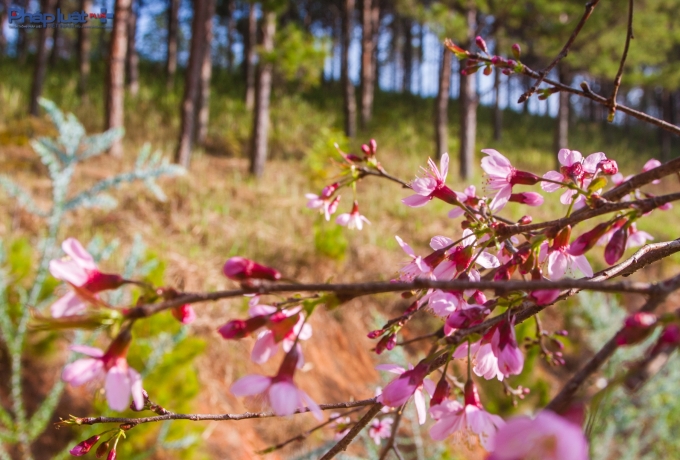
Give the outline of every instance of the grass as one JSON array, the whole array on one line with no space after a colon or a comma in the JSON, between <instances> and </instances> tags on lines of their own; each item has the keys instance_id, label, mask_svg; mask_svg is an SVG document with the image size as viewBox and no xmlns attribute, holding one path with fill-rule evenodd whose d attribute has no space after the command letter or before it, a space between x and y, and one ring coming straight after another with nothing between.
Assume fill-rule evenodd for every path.
<instances>
[{"instance_id":1,"label":"grass","mask_svg":"<svg viewBox=\"0 0 680 460\"><path fill-rule=\"evenodd\" d=\"M276 87L272 103L271 160L261 181L253 181L247 174L247 147L251 118L242 101L243 88L238 78L218 70L213 81L209 135L205 148L196 149L189 176L162 183L169 200L162 204L136 186L119 191L121 206L113 211L94 210L69 216L69 234L85 241L98 234L107 239L120 238L126 247L139 232L152 252L166 263L167 283L189 290L210 290L230 287L220 270L227 257L238 254L275 266L290 277L304 281L351 281L389 279L405 259L392 236L400 235L420 253L426 253L430 237L440 234L454 237L460 233L459 222L446 218L447 207L437 200L420 209L407 208L398 201L409 194L388 182L367 179L357 187L361 210L373 223L360 233L341 229L305 208L304 192L316 192L335 175L329 158L336 157L334 141L353 152L371 136L378 141L378 158L390 173L409 180L433 151L432 100L381 92L376 95L375 114L369 128L356 140L345 139L341 129L341 99L337 84L298 91L294 88ZM354 301L339 312L319 312L312 320L315 335L305 349L312 371L298 380L320 403L372 396L377 375L365 330L376 325L376 306L386 314L405 306L391 295ZM156 65L143 63L140 94L126 99L126 156L121 160L105 157L94 160L78 173L78 180L86 184L123 169L144 141L171 156L177 141L182 84L167 91ZM47 196L42 167L26 142L32 137L50 132L46 120L25 117L31 70L0 61L3 70L0 92L0 168L39 196ZM226 343L215 338L214 330L225 318L243 315L244 304L234 301L199 306L199 317L192 330L208 339L207 351L197 362L198 375L205 388L198 410L228 412L245 411L241 402L229 396L226 386L247 371L263 371L243 361L251 343ZM552 144L554 119L505 111L503 138L499 143L491 140L491 109L480 106L477 148L497 148L519 167L543 173L556 162ZM645 160L656 155L653 131L578 121L570 131L571 146L585 154L601 150L617 160L624 175L639 171ZM44 96L55 101L63 110L74 112L92 133L102 131L102 66L95 64L87 102L77 96L75 66L64 62L48 73ZM235 438L232 424L210 425L204 433L207 451L218 457L236 448L252 451L282 439L269 424L242 423ZM35 240L44 225L23 212L0 193L0 205L8 211L0 216L0 238L9 239L25 236ZM677 237L678 208L641 221L639 226L663 241ZM558 217L565 211L554 193L540 209L508 208L508 216L516 219L529 212L537 220ZM457 104L453 100L450 109L450 152L457 152ZM660 277L680 261L675 257L644 276ZM457 165L454 157L448 183L459 192L466 186L456 178ZM285 435L310 425L310 420L298 419L286 425ZM343 191L340 213L350 211L351 191ZM105 268L114 271L124 263L115 256ZM667 181L649 190L659 193L674 187ZM596 269L604 267L599 254L591 258ZM482 188L479 168L471 182ZM328 350L334 350L332 364L328 359ZM272 364L264 372L274 372Z\"/></svg>"}]
</instances>

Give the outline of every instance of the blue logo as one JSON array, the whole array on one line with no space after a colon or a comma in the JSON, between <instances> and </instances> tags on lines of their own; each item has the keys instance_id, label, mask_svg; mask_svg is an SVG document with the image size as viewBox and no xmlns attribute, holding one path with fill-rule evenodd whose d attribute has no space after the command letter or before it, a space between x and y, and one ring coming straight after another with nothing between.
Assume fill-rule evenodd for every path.
<instances>
[{"instance_id":1,"label":"blue logo","mask_svg":"<svg viewBox=\"0 0 680 460\"><path fill-rule=\"evenodd\" d=\"M101 8L99 13L88 13L84 11L77 12L73 12L69 14L63 13L60 8L57 8L56 15L51 13L29 13L23 8L13 6L9 8L9 24L11 28L43 28L68 27L81 28L87 23L89 19L98 19L103 26L109 24L109 20L113 21L114 17L114 13L108 13L106 8Z\"/></svg>"}]
</instances>

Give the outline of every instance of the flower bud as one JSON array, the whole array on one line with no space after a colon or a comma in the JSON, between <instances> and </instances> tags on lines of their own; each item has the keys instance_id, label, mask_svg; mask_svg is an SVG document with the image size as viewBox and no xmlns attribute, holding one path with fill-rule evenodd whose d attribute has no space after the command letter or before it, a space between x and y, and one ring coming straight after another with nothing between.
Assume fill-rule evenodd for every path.
<instances>
[{"instance_id":1,"label":"flower bud","mask_svg":"<svg viewBox=\"0 0 680 460\"><path fill-rule=\"evenodd\" d=\"M570 238L571 230L571 226L567 225L567 226L561 229L557 234L554 239L553 245L553 249L560 249L568 246Z\"/></svg>"},{"instance_id":2,"label":"flower bud","mask_svg":"<svg viewBox=\"0 0 680 460\"><path fill-rule=\"evenodd\" d=\"M122 277L116 274L104 274L106 273L96 272L92 273L89 279L81 288L94 293L117 288L127 283Z\"/></svg>"},{"instance_id":3,"label":"flower bud","mask_svg":"<svg viewBox=\"0 0 680 460\"><path fill-rule=\"evenodd\" d=\"M375 139L371 139L369 142L369 145L371 152L372 155L375 155L377 151L377 143Z\"/></svg>"},{"instance_id":4,"label":"flower bud","mask_svg":"<svg viewBox=\"0 0 680 460\"><path fill-rule=\"evenodd\" d=\"M238 319L230 321L218 329L218 331L223 338L227 340L244 338L267 324L268 318L262 314L258 316L255 316L246 320L242 320Z\"/></svg>"},{"instance_id":5,"label":"flower bud","mask_svg":"<svg viewBox=\"0 0 680 460\"><path fill-rule=\"evenodd\" d=\"M486 77L487 76L491 75L493 70L491 66L485 66L484 69L483 73Z\"/></svg>"},{"instance_id":6,"label":"flower bud","mask_svg":"<svg viewBox=\"0 0 680 460\"><path fill-rule=\"evenodd\" d=\"M370 331L367 335L367 337L370 339L374 339L379 337L384 334L385 331L382 329L378 329L380 330L376 330Z\"/></svg>"},{"instance_id":7,"label":"flower bud","mask_svg":"<svg viewBox=\"0 0 680 460\"><path fill-rule=\"evenodd\" d=\"M604 254L605 260L609 265L615 264L623 255L626 248L628 236L628 226L625 225L615 231L605 248Z\"/></svg>"},{"instance_id":8,"label":"flower bud","mask_svg":"<svg viewBox=\"0 0 680 460\"><path fill-rule=\"evenodd\" d=\"M481 409L482 405L479 396L478 391L473 381L470 379L465 383L464 390L464 401L465 405L472 405L477 407Z\"/></svg>"},{"instance_id":9,"label":"flower bud","mask_svg":"<svg viewBox=\"0 0 680 460\"><path fill-rule=\"evenodd\" d=\"M92 448L100 439L100 435L95 435L81 442L74 447L68 452L73 456L83 456L89 452Z\"/></svg>"},{"instance_id":10,"label":"flower bud","mask_svg":"<svg viewBox=\"0 0 680 460\"><path fill-rule=\"evenodd\" d=\"M612 225L612 222L606 222L597 225L591 230L581 235L572 242L568 251L571 255L578 256L583 254L592 248L603 235L609 230Z\"/></svg>"},{"instance_id":11,"label":"flower bud","mask_svg":"<svg viewBox=\"0 0 680 460\"><path fill-rule=\"evenodd\" d=\"M511 174L509 181L511 185L534 185L540 182L541 178L535 174L526 171L514 170Z\"/></svg>"},{"instance_id":12,"label":"flower bud","mask_svg":"<svg viewBox=\"0 0 680 460\"><path fill-rule=\"evenodd\" d=\"M487 46L484 40L481 36L477 36L475 39L476 44L484 53L488 53Z\"/></svg>"},{"instance_id":13,"label":"flower bud","mask_svg":"<svg viewBox=\"0 0 680 460\"><path fill-rule=\"evenodd\" d=\"M609 159L605 159L607 160L600 161L597 166L597 169L599 169L606 175L613 175L618 173L618 166L615 160Z\"/></svg>"},{"instance_id":14,"label":"flower bud","mask_svg":"<svg viewBox=\"0 0 680 460\"><path fill-rule=\"evenodd\" d=\"M521 48L519 44L515 43L516 44L513 44L511 48L513 56L515 57L515 59L519 60L521 55Z\"/></svg>"},{"instance_id":15,"label":"flower bud","mask_svg":"<svg viewBox=\"0 0 680 460\"><path fill-rule=\"evenodd\" d=\"M451 389L450 385L447 380L445 376L442 377L437 384L433 395L430 402L430 407L440 404L445 401L449 397Z\"/></svg>"},{"instance_id":16,"label":"flower bud","mask_svg":"<svg viewBox=\"0 0 680 460\"><path fill-rule=\"evenodd\" d=\"M252 279L262 279L274 281L281 278L281 273L274 269L257 263L251 260L241 257L231 257L225 264L223 268L223 273L228 278L237 281L242 281Z\"/></svg>"},{"instance_id":17,"label":"flower bud","mask_svg":"<svg viewBox=\"0 0 680 460\"><path fill-rule=\"evenodd\" d=\"M110 445L109 441L108 441L101 444L100 445L97 449L95 454L97 459L98 458L103 458L103 457L108 450Z\"/></svg>"},{"instance_id":18,"label":"flower bud","mask_svg":"<svg viewBox=\"0 0 680 460\"><path fill-rule=\"evenodd\" d=\"M324 187L321 193L321 198L322 198L326 199L331 197L335 191L339 188L339 184L337 182L332 184L331 184Z\"/></svg>"},{"instance_id":19,"label":"flower bud","mask_svg":"<svg viewBox=\"0 0 680 460\"><path fill-rule=\"evenodd\" d=\"M521 218L520 219L518 222L519 225L526 225L530 224L533 220L532 216L526 215Z\"/></svg>"},{"instance_id":20,"label":"flower bud","mask_svg":"<svg viewBox=\"0 0 680 460\"><path fill-rule=\"evenodd\" d=\"M117 456L116 450L114 447L109 453L107 457L107 460L116 460Z\"/></svg>"},{"instance_id":21,"label":"flower bud","mask_svg":"<svg viewBox=\"0 0 680 460\"><path fill-rule=\"evenodd\" d=\"M446 323L451 329L459 329L468 328L474 325L479 324L483 321L490 312L489 308L477 305L455 311L448 316Z\"/></svg>"},{"instance_id":22,"label":"flower bud","mask_svg":"<svg viewBox=\"0 0 680 460\"><path fill-rule=\"evenodd\" d=\"M193 322L196 318L196 313L190 304L185 304L181 306L171 309L171 314L179 321L183 324L189 324Z\"/></svg>"},{"instance_id":23,"label":"flower bud","mask_svg":"<svg viewBox=\"0 0 680 460\"><path fill-rule=\"evenodd\" d=\"M528 205L529 206L539 206L544 202L543 197L539 193L533 192L523 192L521 193L515 193L510 195L509 201Z\"/></svg>"},{"instance_id":24,"label":"flower bud","mask_svg":"<svg viewBox=\"0 0 680 460\"><path fill-rule=\"evenodd\" d=\"M619 346L636 344L641 342L651 334L657 321L657 317L651 313L639 312L630 316L625 319L623 328L616 334L616 342Z\"/></svg>"}]
</instances>

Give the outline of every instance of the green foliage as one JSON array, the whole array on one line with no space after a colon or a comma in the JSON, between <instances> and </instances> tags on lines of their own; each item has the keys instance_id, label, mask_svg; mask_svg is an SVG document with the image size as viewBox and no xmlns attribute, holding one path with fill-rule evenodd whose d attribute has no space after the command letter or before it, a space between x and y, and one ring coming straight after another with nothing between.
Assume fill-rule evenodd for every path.
<instances>
[{"instance_id":1,"label":"green foliage","mask_svg":"<svg viewBox=\"0 0 680 460\"><path fill-rule=\"evenodd\" d=\"M269 54L263 54L262 58L268 60L273 63L277 74L286 81L295 83L302 87L314 86L319 83L329 45L328 40L312 36L294 23L290 23L278 32L275 39L275 49Z\"/></svg>"},{"instance_id":2,"label":"green foliage","mask_svg":"<svg viewBox=\"0 0 680 460\"><path fill-rule=\"evenodd\" d=\"M314 246L317 253L326 257L337 260L341 260L345 257L348 244L347 239L344 234L343 228L337 225L325 225L325 221L314 225Z\"/></svg>"}]
</instances>

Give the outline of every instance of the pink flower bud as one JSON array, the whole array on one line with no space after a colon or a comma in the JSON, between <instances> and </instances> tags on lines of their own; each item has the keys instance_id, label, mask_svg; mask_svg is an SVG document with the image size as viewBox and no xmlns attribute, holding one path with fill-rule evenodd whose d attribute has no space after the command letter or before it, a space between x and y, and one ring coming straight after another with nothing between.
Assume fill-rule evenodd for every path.
<instances>
[{"instance_id":1,"label":"pink flower bud","mask_svg":"<svg viewBox=\"0 0 680 460\"><path fill-rule=\"evenodd\" d=\"M425 363L421 362L414 369L406 371L397 378L386 385L381 396L381 402L385 405L391 407L398 407L405 403L414 393L419 386L423 384L423 381L429 369L429 365Z\"/></svg>"},{"instance_id":2,"label":"pink flower bud","mask_svg":"<svg viewBox=\"0 0 680 460\"><path fill-rule=\"evenodd\" d=\"M530 224L533 220L532 216L526 215L519 219L518 224L522 225L526 225Z\"/></svg>"},{"instance_id":3,"label":"pink flower bud","mask_svg":"<svg viewBox=\"0 0 680 460\"><path fill-rule=\"evenodd\" d=\"M512 48L512 53L515 58L515 59L519 60L521 55L521 48L519 44L516 43L512 45L511 50Z\"/></svg>"},{"instance_id":4,"label":"pink flower bud","mask_svg":"<svg viewBox=\"0 0 680 460\"><path fill-rule=\"evenodd\" d=\"M533 192L523 192L519 193L511 194L509 201L514 202L525 204L529 206L539 206L544 202L543 197L539 193Z\"/></svg>"},{"instance_id":5,"label":"pink flower bud","mask_svg":"<svg viewBox=\"0 0 680 460\"><path fill-rule=\"evenodd\" d=\"M491 75L493 70L491 66L485 66L483 73L486 77L487 76Z\"/></svg>"},{"instance_id":6,"label":"pink flower bud","mask_svg":"<svg viewBox=\"0 0 680 460\"><path fill-rule=\"evenodd\" d=\"M598 162L597 169L602 170L603 174L608 175L614 175L618 173L618 166L615 160L609 159Z\"/></svg>"},{"instance_id":7,"label":"pink flower bud","mask_svg":"<svg viewBox=\"0 0 680 460\"><path fill-rule=\"evenodd\" d=\"M571 244L568 251L571 255L578 256L583 254L592 248L603 235L609 230L612 225L612 222L606 222L597 225L591 230L581 235L573 242Z\"/></svg>"},{"instance_id":8,"label":"pink flower bud","mask_svg":"<svg viewBox=\"0 0 680 460\"><path fill-rule=\"evenodd\" d=\"M274 281L281 278L281 273L274 269L257 263L251 260L241 257L231 257L225 264L223 268L223 273L227 278L238 281L242 281L252 279L262 279Z\"/></svg>"},{"instance_id":9,"label":"pink flower bud","mask_svg":"<svg viewBox=\"0 0 680 460\"><path fill-rule=\"evenodd\" d=\"M467 380L464 387L464 401L465 405L471 405L481 409L483 408L476 386L472 380Z\"/></svg>"},{"instance_id":10,"label":"pink flower bud","mask_svg":"<svg viewBox=\"0 0 680 460\"><path fill-rule=\"evenodd\" d=\"M369 144L370 150L372 155L375 155L377 151L377 143L375 139L371 139L369 142Z\"/></svg>"},{"instance_id":11,"label":"pink flower bud","mask_svg":"<svg viewBox=\"0 0 680 460\"><path fill-rule=\"evenodd\" d=\"M331 184L324 187L321 194L321 198L322 198L326 199L331 197L336 190L337 190L339 186L338 182Z\"/></svg>"},{"instance_id":12,"label":"pink flower bud","mask_svg":"<svg viewBox=\"0 0 680 460\"><path fill-rule=\"evenodd\" d=\"M116 460L117 456L116 449L112 449L109 453L107 457L107 460Z\"/></svg>"},{"instance_id":13,"label":"pink flower bud","mask_svg":"<svg viewBox=\"0 0 680 460\"><path fill-rule=\"evenodd\" d=\"M440 404L445 401L449 397L451 389L450 385L444 375L437 384L437 385L431 399L430 403L430 407Z\"/></svg>"},{"instance_id":14,"label":"pink flower bud","mask_svg":"<svg viewBox=\"0 0 680 460\"><path fill-rule=\"evenodd\" d=\"M99 292L111 289L116 289L127 282L120 276L116 274L107 274L99 272L94 272L88 280L82 287L86 290L92 292Z\"/></svg>"},{"instance_id":15,"label":"pink flower bud","mask_svg":"<svg viewBox=\"0 0 680 460\"><path fill-rule=\"evenodd\" d=\"M508 76L512 74L513 72L512 70L508 69L503 69L502 72L504 75Z\"/></svg>"},{"instance_id":16,"label":"pink flower bud","mask_svg":"<svg viewBox=\"0 0 680 460\"><path fill-rule=\"evenodd\" d=\"M471 306L470 308L466 308L455 311L448 316L446 323L451 329L459 329L468 328L474 325L479 324L483 321L490 312L488 308L481 306Z\"/></svg>"},{"instance_id":17,"label":"pink flower bud","mask_svg":"<svg viewBox=\"0 0 680 460\"><path fill-rule=\"evenodd\" d=\"M571 226L568 225L560 230L557 234L554 240L553 245L553 249L559 249L567 247L569 243L571 232Z\"/></svg>"},{"instance_id":18,"label":"pink flower bud","mask_svg":"<svg viewBox=\"0 0 680 460\"><path fill-rule=\"evenodd\" d=\"M246 320L242 320L238 319L230 321L218 329L218 331L223 338L228 340L233 339L240 339L249 335L267 324L268 320L267 316L259 315L260 316L255 316Z\"/></svg>"},{"instance_id":19,"label":"pink flower bud","mask_svg":"<svg viewBox=\"0 0 680 460\"><path fill-rule=\"evenodd\" d=\"M380 330L375 330L368 333L367 336L370 339L374 339L379 337L384 334L385 331L382 329L378 329Z\"/></svg>"},{"instance_id":20,"label":"pink flower bud","mask_svg":"<svg viewBox=\"0 0 680 460\"><path fill-rule=\"evenodd\" d=\"M530 297L534 300L536 304L540 306L544 305L548 305L552 303L559 297L560 293L560 289L555 289L553 290L538 290L531 292Z\"/></svg>"},{"instance_id":21,"label":"pink flower bud","mask_svg":"<svg viewBox=\"0 0 680 460\"><path fill-rule=\"evenodd\" d=\"M100 445L97 449L95 454L96 458L101 458L105 455L108 450L110 445L109 441L108 441L101 444Z\"/></svg>"},{"instance_id":22,"label":"pink flower bud","mask_svg":"<svg viewBox=\"0 0 680 460\"><path fill-rule=\"evenodd\" d=\"M605 260L610 266L614 264L624 255L628 237L628 229L625 225L615 231L605 248L604 254Z\"/></svg>"},{"instance_id":23,"label":"pink flower bud","mask_svg":"<svg viewBox=\"0 0 680 460\"><path fill-rule=\"evenodd\" d=\"M475 39L475 41L477 45L482 51L486 53L488 52L487 47L487 46L484 40L481 36L477 36Z\"/></svg>"},{"instance_id":24,"label":"pink flower bud","mask_svg":"<svg viewBox=\"0 0 680 460\"><path fill-rule=\"evenodd\" d=\"M619 346L636 344L641 342L651 334L657 321L657 317L651 313L639 312L630 316L625 319L623 328L616 334L616 342Z\"/></svg>"},{"instance_id":25,"label":"pink flower bud","mask_svg":"<svg viewBox=\"0 0 680 460\"><path fill-rule=\"evenodd\" d=\"M189 324L193 322L196 318L196 313L190 304L185 304L181 306L171 309L171 314L179 321L183 324Z\"/></svg>"},{"instance_id":26,"label":"pink flower bud","mask_svg":"<svg viewBox=\"0 0 680 460\"><path fill-rule=\"evenodd\" d=\"M540 182L541 178L535 174L530 172L517 170L513 170L509 179L509 183L512 185L534 185Z\"/></svg>"},{"instance_id":27,"label":"pink flower bud","mask_svg":"<svg viewBox=\"0 0 680 460\"><path fill-rule=\"evenodd\" d=\"M69 451L71 455L76 456L83 456L89 452L100 439L100 435L95 435L81 442Z\"/></svg>"}]
</instances>

